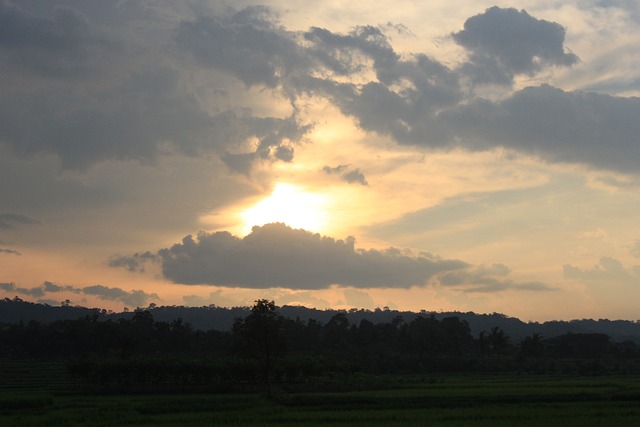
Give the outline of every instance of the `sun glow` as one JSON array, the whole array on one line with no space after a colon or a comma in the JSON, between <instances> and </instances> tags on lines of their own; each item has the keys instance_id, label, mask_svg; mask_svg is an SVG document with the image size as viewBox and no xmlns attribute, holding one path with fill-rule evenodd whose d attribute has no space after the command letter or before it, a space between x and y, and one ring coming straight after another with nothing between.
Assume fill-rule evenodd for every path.
<instances>
[{"instance_id":1,"label":"sun glow","mask_svg":"<svg viewBox=\"0 0 640 427\"><path fill-rule=\"evenodd\" d=\"M253 226L259 226L270 223L281 222L291 227L317 232L325 231L327 224L328 196L319 194L308 192L294 185L282 183L278 183L270 196L240 213L244 224L244 231L247 235Z\"/></svg>"}]
</instances>

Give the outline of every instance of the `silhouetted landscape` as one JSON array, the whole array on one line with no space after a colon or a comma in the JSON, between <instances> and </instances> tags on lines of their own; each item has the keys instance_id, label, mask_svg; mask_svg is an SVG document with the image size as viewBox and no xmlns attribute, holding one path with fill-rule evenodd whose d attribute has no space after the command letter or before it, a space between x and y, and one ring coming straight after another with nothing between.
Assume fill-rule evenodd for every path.
<instances>
[{"instance_id":1,"label":"silhouetted landscape","mask_svg":"<svg viewBox=\"0 0 640 427\"><path fill-rule=\"evenodd\" d=\"M284 387L311 387L310 378L340 378L336 386L348 375L415 374L454 372L579 373L584 374L624 373L640 371L640 324L628 321L580 320L565 322L527 323L499 314L404 312L392 310L319 310L288 306L278 308L273 301L257 300L255 307L150 307L129 312L111 313L104 310L65 306L55 307L8 298L1 301L0 355L6 359L68 360L68 370L77 381L77 386L94 391L187 391L252 390L273 382Z\"/></svg>"},{"instance_id":2,"label":"silhouetted landscape","mask_svg":"<svg viewBox=\"0 0 640 427\"><path fill-rule=\"evenodd\" d=\"M171 413L195 414L221 407L233 417L275 405L292 410L345 407L368 413L380 404L409 416L412 409L421 412L417 419L426 419L422 411L442 411L450 407L508 404L518 408L536 401L572 406L607 400L607 410L618 410L640 399L637 376L640 371L639 325L631 321L585 320L566 322L527 323L498 314L403 312L391 310L318 310L301 307L277 307L274 301L257 300L253 307L149 307L121 313L65 305L55 307L7 298L0 302L0 333L1 387L0 411L16 422L24 408L39 408L45 421L75 395L94 396L84 407L99 410L118 396L141 396L126 399L134 413L161 416ZM175 396L183 405L172 404L167 407L163 396ZM488 396L484 387L497 387ZM358 398L344 393L366 393ZM557 390L578 390L564 395ZM366 394L373 392L382 393L373 397ZM613 388L602 389L603 382Z\"/></svg>"},{"instance_id":3,"label":"silhouetted landscape","mask_svg":"<svg viewBox=\"0 0 640 427\"><path fill-rule=\"evenodd\" d=\"M626 0L496 1L298 1L0 0L0 427L249 426L640 426L640 167L640 54L640 2Z\"/></svg>"}]
</instances>

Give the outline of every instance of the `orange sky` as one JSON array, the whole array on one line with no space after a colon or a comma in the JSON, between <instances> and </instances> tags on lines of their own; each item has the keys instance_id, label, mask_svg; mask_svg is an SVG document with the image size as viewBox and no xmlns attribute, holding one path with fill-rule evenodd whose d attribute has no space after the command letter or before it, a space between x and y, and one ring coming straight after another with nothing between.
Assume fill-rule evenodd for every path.
<instances>
[{"instance_id":1,"label":"orange sky","mask_svg":"<svg viewBox=\"0 0 640 427\"><path fill-rule=\"evenodd\" d=\"M45 3L9 1L0 5L0 20L12 23L0 45L0 229L0 295L57 305L67 298L75 304L116 309L161 305L249 305L258 297L322 308L354 307L499 312L529 320L589 318L636 319L640 284L640 182L637 165L640 158L639 24L640 10L634 2L452 2L308 2L158 3L133 2L103 4L57 0Z\"/></svg>"}]
</instances>

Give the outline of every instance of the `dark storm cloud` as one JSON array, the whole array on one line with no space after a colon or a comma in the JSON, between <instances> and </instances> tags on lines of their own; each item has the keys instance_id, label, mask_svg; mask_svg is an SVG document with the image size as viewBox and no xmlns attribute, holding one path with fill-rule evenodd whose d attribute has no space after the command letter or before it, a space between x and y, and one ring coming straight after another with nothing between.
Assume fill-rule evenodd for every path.
<instances>
[{"instance_id":1,"label":"dark storm cloud","mask_svg":"<svg viewBox=\"0 0 640 427\"><path fill-rule=\"evenodd\" d=\"M547 65L569 66L574 64L579 60L574 54L565 52L564 43L566 30L559 24L534 18L525 11L519 11L513 8L505 9L494 6L483 13L470 18L465 22L463 30L452 34L454 40L469 51L469 63L462 67L476 82L510 84L516 74L532 75Z\"/></svg>"},{"instance_id":2,"label":"dark storm cloud","mask_svg":"<svg viewBox=\"0 0 640 427\"><path fill-rule=\"evenodd\" d=\"M252 288L280 287L294 289L323 289L333 284L363 288L379 287L388 288L403 288L426 285L429 279L440 273L465 268L468 264L457 260L445 260L426 254L415 255L393 248L379 251L356 249L354 239L338 240L298 229L293 229L283 224L276 223L254 228L245 238L239 238L226 232L208 233L202 232L195 238L190 235L170 248L158 250L164 276L175 283L188 284L203 284Z\"/></svg>"}]
</instances>

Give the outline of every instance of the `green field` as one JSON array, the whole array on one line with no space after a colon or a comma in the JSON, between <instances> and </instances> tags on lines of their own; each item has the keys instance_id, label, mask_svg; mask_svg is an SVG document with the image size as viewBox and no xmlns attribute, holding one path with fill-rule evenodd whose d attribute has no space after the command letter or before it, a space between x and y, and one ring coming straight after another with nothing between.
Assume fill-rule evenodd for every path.
<instances>
[{"instance_id":1,"label":"green field","mask_svg":"<svg viewBox=\"0 0 640 427\"><path fill-rule=\"evenodd\" d=\"M52 393L44 394L25 389L0 395L0 426L35 426L273 426L277 425L292 426L330 425L337 426L411 426L415 425L454 426L612 426L640 426L640 377L606 377L444 376L426 379L408 378L397 382L397 388L373 391L295 393L276 390L270 398L260 394L180 395L74 395Z\"/></svg>"}]
</instances>

